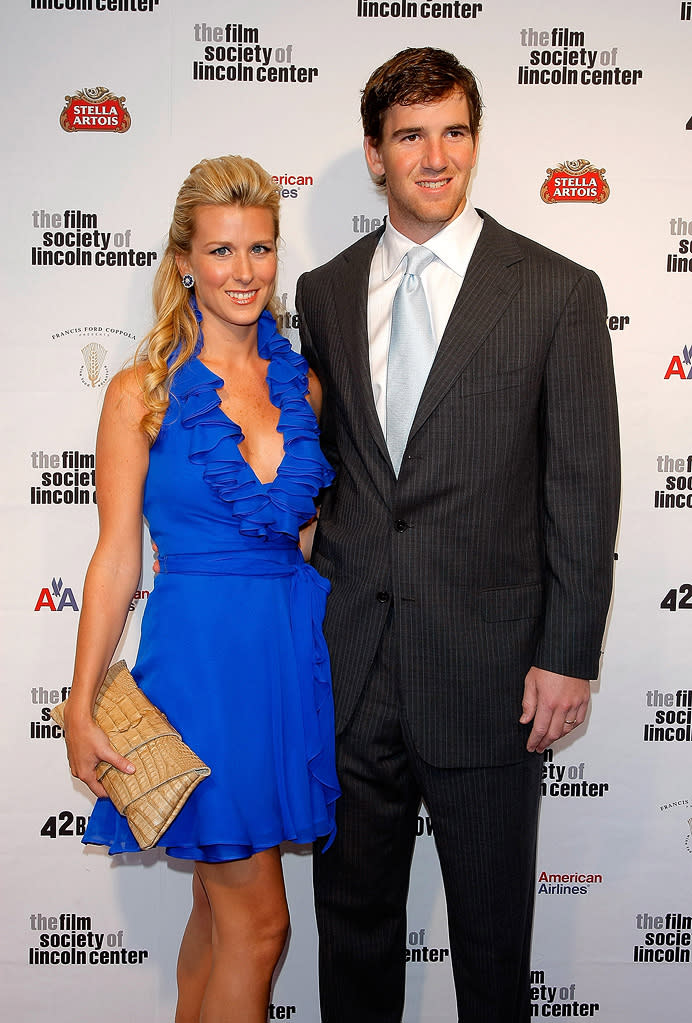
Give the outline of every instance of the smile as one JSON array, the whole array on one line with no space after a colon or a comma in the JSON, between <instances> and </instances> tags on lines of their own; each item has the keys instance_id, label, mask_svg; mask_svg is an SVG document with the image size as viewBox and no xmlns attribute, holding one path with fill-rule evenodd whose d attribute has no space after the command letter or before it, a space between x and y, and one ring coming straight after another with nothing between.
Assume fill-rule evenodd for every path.
<instances>
[{"instance_id":1,"label":"smile","mask_svg":"<svg viewBox=\"0 0 692 1023\"><path fill-rule=\"evenodd\" d=\"M448 184L451 179L447 178L433 181L419 181L415 183L419 186L429 190L437 190Z\"/></svg>"},{"instance_id":2,"label":"smile","mask_svg":"<svg viewBox=\"0 0 692 1023\"><path fill-rule=\"evenodd\" d=\"M240 305L250 304L255 298L258 293L258 289L250 291L226 291L227 296L233 301Z\"/></svg>"}]
</instances>

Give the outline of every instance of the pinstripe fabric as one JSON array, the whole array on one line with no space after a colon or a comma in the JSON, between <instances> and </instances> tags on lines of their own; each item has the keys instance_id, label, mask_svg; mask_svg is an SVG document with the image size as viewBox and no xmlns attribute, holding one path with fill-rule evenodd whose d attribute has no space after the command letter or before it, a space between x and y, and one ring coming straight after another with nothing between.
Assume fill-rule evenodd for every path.
<instances>
[{"instance_id":1,"label":"pinstripe fabric","mask_svg":"<svg viewBox=\"0 0 692 1023\"><path fill-rule=\"evenodd\" d=\"M415 752L406 721L402 719L392 643L394 622L391 614L357 709L338 741L336 762L343 794L337 805L337 837L330 851L313 856L316 913L320 935L320 986L323 1023L399 1023L404 1001L407 894L417 815L422 795L431 818L442 868L449 911L450 945L460 1019L467 1023L526 1023L529 1017L529 963L535 867L535 846L542 758L534 757L498 768L452 769L430 766Z\"/></svg>"},{"instance_id":2,"label":"pinstripe fabric","mask_svg":"<svg viewBox=\"0 0 692 1023\"><path fill-rule=\"evenodd\" d=\"M369 371L366 322L368 269L379 234L370 235L299 281L297 295L304 351L325 387L324 444L338 471L336 483L326 495L315 542L314 565L333 582L325 624L332 660L338 731L349 721L373 661L390 605L395 609L401 697L416 748L428 763L450 767L510 763L525 757L526 729L518 725L524 676L531 664L577 677L596 678L602 634L611 592L612 562L619 498L619 459L616 403L604 295L596 274L506 229L480 211L485 223L420 401L399 477L395 478L374 405Z\"/></svg>"},{"instance_id":3,"label":"pinstripe fabric","mask_svg":"<svg viewBox=\"0 0 692 1023\"><path fill-rule=\"evenodd\" d=\"M298 282L297 296L303 349L324 385L323 445L338 474L325 496L314 546L313 564L333 583L324 626L332 660L341 783L337 842L314 862L324 1023L398 1023L403 1005L405 910L416 807L422 793L431 813L444 880L460 1018L466 1023L524 1023L529 1017L527 999L537 805L541 760L525 751L528 729L519 725L524 678L531 665L582 678L596 678L612 579L612 561L619 502L619 462L617 414L604 294L595 274L510 231L483 213L484 225L419 403L397 480L374 406L369 368L366 313L369 266L379 235L370 235Z\"/></svg>"},{"instance_id":4,"label":"pinstripe fabric","mask_svg":"<svg viewBox=\"0 0 692 1023\"><path fill-rule=\"evenodd\" d=\"M326 853L313 855L316 916L320 935L320 997L323 1023L399 1023L403 1009L404 997L407 892L420 794L410 768L408 752L403 740L395 675L391 669L389 644L385 641L380 647L360 705L337 745L337 766L343 794L337 805L337 831L335 843Z\"/></svg>"}]
</instances>

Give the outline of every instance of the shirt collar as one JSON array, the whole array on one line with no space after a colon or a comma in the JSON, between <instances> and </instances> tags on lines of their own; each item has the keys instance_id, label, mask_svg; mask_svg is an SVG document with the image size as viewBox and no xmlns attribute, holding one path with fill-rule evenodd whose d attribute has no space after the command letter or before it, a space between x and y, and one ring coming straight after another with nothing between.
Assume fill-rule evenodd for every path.
<instances>
[{"instance_id":1,"label":"shirt collar","mask_svg":"<svg viewBox=\"0 0 692 1023\"><path fill-rule=\"evenodd\" d=\"M463 212L424 244L434 255L454 272L463 277L469 262L469 258L483 225L482 219L467 199ZM381 239L383 279L388 279L396 271L404 257L415 243L395 229L387 217L386 227Z\"/></svg>"}]
</instances>

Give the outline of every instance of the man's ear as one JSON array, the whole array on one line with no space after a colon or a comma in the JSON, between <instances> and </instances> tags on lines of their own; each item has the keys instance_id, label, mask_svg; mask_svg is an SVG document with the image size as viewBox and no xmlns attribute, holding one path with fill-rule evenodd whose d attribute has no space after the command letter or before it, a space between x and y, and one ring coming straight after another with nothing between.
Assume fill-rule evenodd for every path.
<instances>
[{"instance_id":1,"label":"man's ear","mask_svg":"<svg viewBox=\"0 0 692 1023\"><path fill-rule=\"evenodd\" d=\"M381 159L378 146L375 139L370 136L365 136L363 145L367 163L371 173L376 177L380 177L385 173L384 169L384 165Z\"/></svg>"}]
</instances>

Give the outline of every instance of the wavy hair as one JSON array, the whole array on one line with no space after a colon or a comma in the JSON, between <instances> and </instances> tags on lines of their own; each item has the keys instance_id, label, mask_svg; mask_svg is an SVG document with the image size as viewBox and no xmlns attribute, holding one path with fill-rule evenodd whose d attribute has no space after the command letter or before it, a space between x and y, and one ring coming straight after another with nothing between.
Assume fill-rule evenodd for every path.
<instances>
[{"instance_id":1,"label":"wavy hair","mask_svg":"<svg viewBox=\"0 0 692 1023\"><path fill-rule=\"evenodd\" d=\"M157 437L161 423L169 405L171 381L176 372L193 354L198 338L198 324L189 300L189 292L182 284L175 257L189 253L195 228L195 213L199 206L224 206L255 207L268 209L272 215L275 242L279 240L279 191L272 177L253 159L233 155L203 160L194 166L180 188L176 201L165 250L154 279L153 292L155 324L142 340L135 353L135 368L147 413L142 417L141 428L152 444ZM273 295L267 307L275 319L280 311Z\"/></svg>"}]
</instances>

